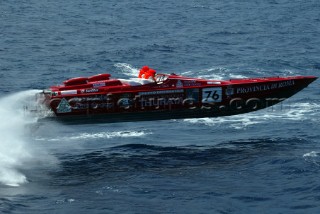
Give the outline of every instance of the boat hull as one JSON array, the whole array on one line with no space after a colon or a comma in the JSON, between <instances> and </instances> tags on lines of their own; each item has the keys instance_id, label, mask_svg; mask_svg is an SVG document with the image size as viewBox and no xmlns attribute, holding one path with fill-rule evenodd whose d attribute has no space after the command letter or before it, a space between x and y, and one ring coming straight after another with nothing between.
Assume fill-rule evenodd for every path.
<instances>
[{"instance_id":1,"label":"boat hull","mask_svg":"<svg viewBox=\"0 0 320 214\"><path fill-rule=\"evenodd\" d=\"M56 116L49 118L44 118L44 120L57 120L61 122L70 124L85 123L110 123L119 122L142 121L174 119L192 118L213 117L227 116L246 113L266 108L274 105L290 97L309 85L317 77L301 77L271 78L261 78L237 80L231 80L224 82L211 81L207 80L205 81L185 80L177 78L172 78L170 84L166 84L163 88L156 84L147 87L123 88L120 90L109 90L102 93L72 94L57 96L46 100L47 106L53 110ZM98 89L88 89L92 91L98 92Z\"/></svg>"}]
</instances>

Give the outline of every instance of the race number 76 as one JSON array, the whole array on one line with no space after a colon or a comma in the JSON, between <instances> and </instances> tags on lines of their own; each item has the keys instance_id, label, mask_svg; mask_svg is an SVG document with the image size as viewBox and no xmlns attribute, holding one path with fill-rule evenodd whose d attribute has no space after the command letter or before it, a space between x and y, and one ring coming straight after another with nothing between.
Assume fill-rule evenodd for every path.
<instances>
[{"instance_id":1,"label":"race number 76","mask_svg":"<svg viewBox=\"0 0 320 214\"><path fill-rule=\"evenodd\" d=\"M217 102L221 102L222 100L222 88L220 87L214 87L210 88L203 88L202 91L202 103L208 103Z\"/></svg>"}]
</instances>

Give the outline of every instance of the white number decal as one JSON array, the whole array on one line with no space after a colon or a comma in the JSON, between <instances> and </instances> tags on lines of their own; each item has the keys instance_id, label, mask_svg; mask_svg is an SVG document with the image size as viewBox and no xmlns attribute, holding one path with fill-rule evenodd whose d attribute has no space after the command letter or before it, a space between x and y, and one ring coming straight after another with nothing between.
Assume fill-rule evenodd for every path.
<instances>
[{"instance_id":1,"label":"white number decal","mask_svg":"<svg viewBox=\"0 0 320 214\"><path fill-rule=\"evenodd\" d=\"M222 88L220 87L214 87L210 88L203 88L202 91L202 103L208 103L217 102L221 102L222 100Z\"/></svg>"}]
</instances>

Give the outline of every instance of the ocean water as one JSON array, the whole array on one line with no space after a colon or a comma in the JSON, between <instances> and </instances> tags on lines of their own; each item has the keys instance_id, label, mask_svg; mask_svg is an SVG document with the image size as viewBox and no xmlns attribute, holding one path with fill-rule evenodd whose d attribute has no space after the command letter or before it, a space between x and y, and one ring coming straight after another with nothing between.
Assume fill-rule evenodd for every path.
<instances>
[{"instance_id":1,"label":"ocean water","mask_svg":"<svg viewBox=\"0 0 320 214\"><path fill-rule=\"evenodd\" d=\"M0 8L0 213L320 213L320 99L319 80L280 105L253 113L228 117L106 124L64 125L55 122L37 123L35 118L25 118L22 108L24 103L29 101L37 91L59 83L70 77L85 76L106 72L117 78L129 78L136 75L141 66L148 65L160 72L215 79L268 76L309 75L319 76L320 66L320 1L284 0L241 0L219 1L199 0L121 1L109 0L75 1L1 0Z\"/></svg>"}]
</instances>

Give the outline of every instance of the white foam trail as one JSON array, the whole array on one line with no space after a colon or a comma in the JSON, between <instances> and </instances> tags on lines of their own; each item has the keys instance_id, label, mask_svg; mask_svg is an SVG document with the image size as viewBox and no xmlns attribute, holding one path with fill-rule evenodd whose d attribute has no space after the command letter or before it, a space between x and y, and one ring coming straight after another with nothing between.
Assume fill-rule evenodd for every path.
<instances>
[{"instance_id":1,"label":"white foam trail","mask_svg":"<svg viewBox=\"0 0 320 214\"><path fill-rule=\"evenodd\" d=\"M84 133L78 136L75 136L70 138L71 140L86 139L95 139L104 138L108 139L118 137L124 138L133 137L140 137L146 135L146 133L142 131L119 131L117 132L108 132L90 133Z\"/></svg>"},{"instance_id":2,"label":"white foam trail","mask_svg":"<svg viewBox=\"0 0 320 214\"><path fill-rule=\"evenodd\" d=\"M184 121L195 124L201 124L212 127L213 126L220 126L224 124L228 124L231 128L238 129L244 129L249 126L252 125L257 124L262 122L260 121L256 121L251 118L252 117L236 116L232 116L228 117L224 117L210 118L205 118L189 119L185 119Z\"/></svg>"},{"instance_id":3,"label":"white foam trail","mask_svg":"<svg viewBox=\"0 0 320 214\"><path fill-rule=\"evenodd\" d=\"M132 65L124 63L117 63L114 65L117 69L118 67L123 73L124 74L128 76L137 77L139 73L139 69L133 67Z\"/></svg>"},{"instance_id":4,"label":"white foam trail","mask_svg":"<svg viewBox=\"0 0 320 214\"><path fill-rule=\"evenodd\" d=\"M36 140L41 141L70 141L82 139L102 139L121 138L138 137L142 137L146 135L150 134L143 131L118 131L114 132L108 132L88 133L83 133L77 136L64 137L58 138L53 138L49 139L41 138L36 139Z\"/></svg>"},{"instance_id":5,"label":"white foam trail","mask_svg":"<svg viewBox=\"0 0 320 214\"><path fill-rule=\"evenodd\" d=\"M26 118L24 113L23 106L31 100L38 91L34 90L30 90L13 94L6 97L0 98L0 134L0 183L12 186L19 186L19 185L27 182L27 177L19 170L30 168L30 164L37 156L37 163L39 160L39 156L35 155L31 145L28 145L27 137L25 136L26 132L26 125L35 122L36 118Z\"/></svg>"}]
</instances>

